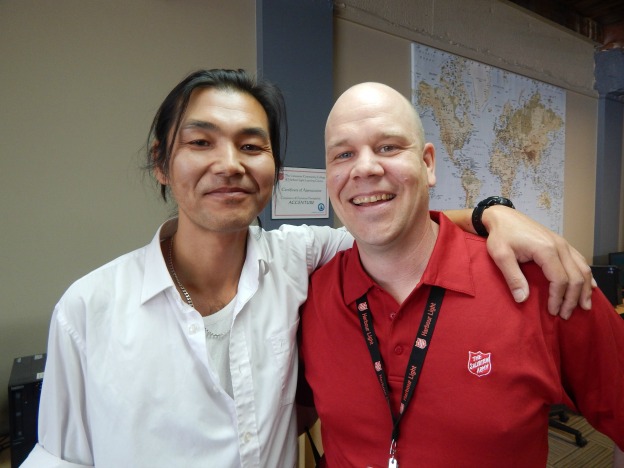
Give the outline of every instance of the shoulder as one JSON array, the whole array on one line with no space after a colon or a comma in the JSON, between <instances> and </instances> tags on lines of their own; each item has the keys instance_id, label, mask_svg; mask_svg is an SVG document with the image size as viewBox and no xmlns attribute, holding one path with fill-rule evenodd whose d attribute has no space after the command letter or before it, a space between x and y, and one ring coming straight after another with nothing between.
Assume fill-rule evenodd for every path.
<instances>
[{"instance_id":1,"label":"shoulder","mask_svg":"<svg viewBox=\"0 0 624 468\"><path fill-rule=\"evenodd\" d=\"M125 254L93 270L72 283L60 299L59 304L65 306L82 304L89 302L98 297L109 297L119 285L127 285L131 282L136 285L136 279L141 278L145 269L145 258L147 247L143 247L134 251ZM139 292L141 288L137 286Z\"/></svg>"},{"instance_id":2,"label":"shoulder","mask_svg":"<svg viewBox=\"0 0 624 468\"><path fill-rule=\"evenodd\" d=\"M313 236L313 231L310 226L301 225L303 226L283 225L279 229L269 230L268 231L254 226L250 228L249 235L249 242L258 248L261 256L271 255L274 259L275 256L290 251L294 253L300 252L303 256L307 246L311 243Z\"/></svg>"},{"instance_id":3,"label":"shoulder","mask_svg":"<svg viewBox=\"0 0 624 468\"><path fill-rule=\"evenodd\" d=\"M325 278L343 274L341 272L345 269L348 263L354 258L359 262L359 258L357 252L352 246L336 253L329 261L318 268L311 276L312 281L320 282Z\"/></svg>"},{"instance_id":4,"label":"shoulder","mask_svg":"<svg viewBox=\"0 0 624 468\"><path fill-rule=\"evenodd\" d=\"M353 239L346 229L342 228L337 229L326 226L313 226L303 225L299 226L287 225L282 225L279 229L268 231L253 229L250 234L260 248L262 253L273 258L278 258L288 251L295 258L300 258L305 261L309 273L328 261L339 251L349 248L353 243Z\"/></svg>"},{"instance_id":5,"label":"shoulder","mask_svg":"<svg viewBox=\"0 0 624 468\"><path fill-rule=\"evenodd\" d=\"M350 248L337 252L329 261L321 266L311 274L310 279L309 299L320 294L321 297L330 290L334 290L335 288L342 289L343 285L343 280L350 262L355 261L359 262L359 257L356 249Z\"/></svg>"},{"instance_id":6,"label":"shoulder","mask_svg":"<svg viewBox=\"0 0 624 468\"><path fill-rule=\"evenodd\" d=\"M278 242L292 242L297 243L314 241L321 242L325 242L340 241L344 239L349 239L352 243L352 237L345 228L334 228L327 226L295 225L284 224L277 229L266 231L262 231L263 235L269 239Z\"/></svg>"},{"instance_id":7,"label":"shoulder","mask_svg":"<svg viewBox=\"0 0 624 468\"><path fill-rule=\"evenodd\" d=\"M455 237L464 239L466 248L470 258L471 263L475 266L475 272L488 275L494 277L504 279L500 270L492 258L487 247L487 238L463 231L456 226L452 226L452 229L456 230ZM543 270L535 262L531 261L522 262L518 261L519 265L531 288L549 288L549 283L544 275Z\"/></svg>"}]
</instances>

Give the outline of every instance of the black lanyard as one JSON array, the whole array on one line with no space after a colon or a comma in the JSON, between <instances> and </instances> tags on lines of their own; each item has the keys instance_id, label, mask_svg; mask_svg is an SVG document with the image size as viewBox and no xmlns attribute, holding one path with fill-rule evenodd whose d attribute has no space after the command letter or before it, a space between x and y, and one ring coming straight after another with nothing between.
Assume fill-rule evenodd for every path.
<instances>
[{"instance_id":1,"label":"black lanyard","mask_svg":"<svg viewBox=\"0 0 624 468\"><path fill-rule=\"evenodd\" d=\"M372 315L368 302L366 294L356 300L362 331L369 350L377 377L389 407L393 423L389 466L396 466L396 461L394 456L399 435L399 425L402 417L412 397L415 386L416 387L433 334L440 308L444 297L445 289L434 285L431 289L409 359L404 379L400 408L398 414L394 413L390 399L390 390L385 373L377 336L374 330Z\"/></svg>"}]
</instances>

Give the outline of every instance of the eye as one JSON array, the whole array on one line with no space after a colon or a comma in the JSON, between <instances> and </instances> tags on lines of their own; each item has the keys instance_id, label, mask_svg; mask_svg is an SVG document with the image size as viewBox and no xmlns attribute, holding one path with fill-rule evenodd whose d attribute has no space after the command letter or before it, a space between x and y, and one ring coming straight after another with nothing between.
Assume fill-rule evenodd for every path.
<instances>
[{"instance_id":1,"label":"eye","mask_svg":"<svg viewBox=\"0 0 624 468\"><path fill-rule=\"evenodd\" d=\"M351 152L344 152L336 155L335 159L347 159L353 156L353 153Z\"/></svg>"},{"instance_id":2,"label":"eye","mask_svg":"<svg viewBox=\"0 0 624 468\"><path fill-rule=\"evenodd\" d=\"M251 152L258 152L263 150L263 148L257 145L253 144L245 144L240 148L244 151Z\"/></svg>"},{"instance_id":3,"label":"eye","mask_svg":"<svg viewBox=\"0 0 624 468\"><path fill-rule=\"evenodd\" d=\"M272 149L270 144L258 143L245 143L240 146L240 150L245 153L252 156L264 154L272 154Z\"/></svg>"},{"instance_id":4,"label":"eye","mask_svg":"<svg viewBox=\"0 0 624 468\"><path fill-rule=\"evenodd\" d=\"M188 142L189 145L197 147L207 147L211 145L210 141L203 139L196 139Z\"/></svg>"},{"instance_id":5,"label":"eye","mask_svg":"<svg viewBox=\"0 0 624 468\"><path fill-rule=\"evenodd\" d=\"M393 145L384 145L379 148L379 152L382 153L387 153L396 150L397 146Z\"/></svg>"}]
</instances>

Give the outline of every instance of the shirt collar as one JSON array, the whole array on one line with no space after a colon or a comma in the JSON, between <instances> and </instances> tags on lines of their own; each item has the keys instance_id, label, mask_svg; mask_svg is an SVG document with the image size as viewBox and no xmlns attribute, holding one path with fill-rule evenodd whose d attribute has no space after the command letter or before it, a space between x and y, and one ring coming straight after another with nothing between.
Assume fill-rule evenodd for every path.
<instances>
[{"instance_id":1,"label":"shirt collar","mask_svg":"<svg viewBox=\"0 0 624 468\"><path fill-rule=\"evenodd\" d=\"M474 278L466 238L471 235L463 232L448 219L444 214L431 210L430 215L431 219L439 224L440 228L434 249L421 279L421 284L435 285L469 295L475 295ZM357 241L352 248L341 260L344 268L343 287L345 303L350 304L377 285L363 268L360 261Z\"/></svg>"},{"instance_id":2,"label":"shirt collar","mask_svg":"<svg viewBox=\"0 0 624 468\"><path fill-rule=\"evenodd\" d=\"M145 247L145 265L144 278L141 295L141 304L145 303L169 287L174 287L174 285L163 257L160 244L163 240L172 236L177 230L177 218L172 218L161 225L150 243Z\"/></svg>"},{"instance_id":3,"label":"shirt collar","mask_svg":"<svg viewBox=\"0 0 624 468\"><path fill-rule=\"evenodd\" d=\"M177 230L178 218L172 218L161 225L151 242L146 246L144 279L141 296L141 304L145 303L168 288L175 288L173 281L169 273L167 265L163 257L160 244L163 240L172 236ZM239 284L239 295L237 301L242 304L248 301L258 288L260 274L265 274L268 270L268 249L263 247L261 229L251 225L248 232L246 257Z\"/></svg>"}]
</instances>

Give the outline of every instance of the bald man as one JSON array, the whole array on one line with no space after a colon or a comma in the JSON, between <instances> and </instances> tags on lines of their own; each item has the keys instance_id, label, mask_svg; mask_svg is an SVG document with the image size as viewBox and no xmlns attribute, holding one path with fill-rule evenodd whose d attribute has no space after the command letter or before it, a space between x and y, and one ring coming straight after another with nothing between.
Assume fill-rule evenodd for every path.
<instances>
[{"instance_id":1,"label":"bald man","mask_svg":"<svg viewBox=\"0 0 624 468\"><path fill-rule=\"evenodd\" d=\"M515 303L508 293L505 281L488 254L484 239L457 229L443 214L429 211L429 190L435 183L435 147L425 141L421 120L410 103L396 91L380 83L363 83L350 88L339 98L328 116L325 134L328 191L335 211L356 240L353 248L341 253L313 275L302 318L300 351L321 423L325 465L331 467L436 466L546 466L548 451L548 413L551 404L563 402L578 409L594 427L612 438L620 449L624 447L624 323L598 289L593 292L591 313L580 311L567 321L548 315L548 282L534 262L522 265L532 293L524 303Z\"/></svg>"}]
</instances>

